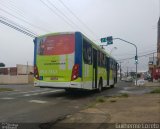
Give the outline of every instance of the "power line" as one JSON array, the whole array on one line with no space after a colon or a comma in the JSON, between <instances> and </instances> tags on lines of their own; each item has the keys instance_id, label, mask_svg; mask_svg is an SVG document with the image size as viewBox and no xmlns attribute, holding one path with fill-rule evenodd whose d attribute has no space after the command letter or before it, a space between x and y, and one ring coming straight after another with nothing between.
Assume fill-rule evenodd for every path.
<instances>
[{"instance_id":1,"label":"power line","mask_svg":"<svg viewBox=\"0 0 160 129\"><path fill-rule=\"evenodd\" d=\"M49 30L44 29L40 27L29 22L25 20L14 15L3 9L1 7L0 10L4 12L17 19L21 21L26 23L35 28L37 28L44 31L48 32Z\"/></svg>"},{"instance_id":2,"label":"power line","mask_svg":"<svg viewBox=\"0 0 160 129\"><path fill-rule=\"evenodd\" d=\"M7 21L6 22L11 24L19 28L23 29L23 30L28 32L33 35L37 35L37 34L33 32L29 29L14 22L2 16L0 16L0 17L3 21Z\"/></svg>"},{"instance_id":3,"label":"power line","mask_svg":"<svg viewBox=\"0 0 160 129\"><path fill-rule=\"evenodd\" d=\"M62 17L49 6L42 0L39 0L42 4L46 6L49 10L55 14L63 20L64 20L66 24L68 24L71 28L75 28L71 25L73 24L71 24L67 21L65 21L67 20Z\"/></svg>"},{"instance_id":4,"label":"power line","mask_svg":"<svg viewBox=\"0 0 160 129\"><path fill-rule=\"evenodd\" d=\"M6 3L7 5L11 5L13 7L9 7L5 5L5 3L6 2L7 2L6 0L4 1L3 2L3 3L1 3L2 6L10 10L13 10L14 11L19 15L24 18L25 18L24 15L23 11L22 11L15 6L14 4L9 1L8 2L9 3ZM13 1L12 0L12 2L13 2Z\"/></svg>"},{"instance_id":5,"label":"power line","mask_svg":"<svg viewBox=\"0 0 160 129\"><path fill-rule=\"evenodd\" d=\"M156 53L158 52L153 52L151 53L150 53L138 56L138 58L139 58L149 55ZM129 57L131 58L126 58L117 60L117 61L121 61L133 59L136 57Z\"/></svg>"},{"instance_id":6,"label":"power line","mask_svg":"<svg viewBox=\"0 0 160 129\"><path fill-rule=\"evenodd\" d=\"M14 11L15 13L24 18L23 19L25 19L26 21L29 21L30 17L28 17L25 15L24 10L21 10L20 8L18 8L15 6L15 3L13 3L14 1L8 1L7 5L4 5L6 8L8 8L9 10L14 10L12 12ZM37 16L37 14L39 14L39 13L36 13L36 16L34 16L34 19L36 17L36 20L43 22L45 24L45 27L46 27L46 25L48 25L48 23L41 19L40 18L39 16ZM52 32L47 29L45 30L47 32L48 31L49 32ZM7 1L5 1L6 3ZM34 14L33 12L32 14ZM10 5L10 6L9 6ZM12 6L12 7L11 7ZM13 13L12 13L13 14ZM31 15L30 16L31 16ZM40 23L40 22L39 22ZM53 27L53 26L52 26Z\"/></svg>"},{"instance_id":7,"label":"power line","mask_svg":"<svg viewBox=\"0 0 160 129\"><path fill-rule=\"evenodd\" d=\"M95 36L97 37L93 31L82 21L79 17L78 18L74 12L73 14L73 11L68 7L66 5L62 0L59 0L60 3L73 15L82 25L86 27L87 30Z\"/></svg>"},{"instance_id":8,"label":"power line","mask_svg":"<svg viewBox=\"0 0 160 129\"><path fill-rule=\"evenodd\" d=\"M17 28L17 26L10 23L8 22L10 21L4 20L1 16L0 18L0 23L1 23L14 29L20 32L29 36L33 38L35 38L37 35L24 28L19 26Z\"/></svg>"},{"instance_id":9,"label":"power line","mask_svg":"<svg viewBox=\"0 0 160 129\"><path fill-rule=\"evenodd\" d=\"M53 7L64 17L73 24L77 27L79 26L76 24L71 20L59 9L49 0L45 0Z\"/></svg>"},{"instance_id":10,"label":"power line","mask_svg":"<svg viewBox=\"0 0 160 129\"><path fill-rule=\"evenodd\" d=\"M132 55L132 56L136 54L126 53L122 53L124 54L117 54L119 55L115 54L114 55L115 57L120 56ZM155 52L157 50L153 49L155 50L151 50L140 52L137 54L142 54Z\"/></svg>"},{"instance_id":11,"label":"power line","mask_svg":"<svg viewBox=\"0 0 160 129\"><path fill-rule=\"evenodd\" d=\"M74 29L76 26L76 30L78 27L81 31L81 27L80 29L79 25L75 24L72 20L69 19L71 18L69 18L59 9L50 1L48 0L45 1L50 4L53 8L49 7L51 6L47 6L49 5L47 4L42 0L40 0L40 2L53 12L55 14L63 20L66 22L64 23L67 23L70 27ZM57 12L58 10L58 13L53 10L54 7L56 10ZM84 31L83 33L87 36L88 36Z\"/></svg>"}]
</instances>

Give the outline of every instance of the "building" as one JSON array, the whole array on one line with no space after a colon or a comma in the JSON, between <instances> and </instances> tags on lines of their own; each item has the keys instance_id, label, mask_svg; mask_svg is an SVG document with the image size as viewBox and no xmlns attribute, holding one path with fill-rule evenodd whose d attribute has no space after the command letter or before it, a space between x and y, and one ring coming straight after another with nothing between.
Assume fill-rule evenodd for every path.
<instances>
[{"instance_id":1,"label":"building","mask_svg":"<svg viewBox=\"0 0 160 129\"><path fill-rule=\"evenodd\" d=\"M0 68L0 84L24 84L33 83L33 66L25 65L18 65L20 64L16 65L16 67L10 67Z\"/></svg>"},{"instance_id":2,"label":"building","mask_svg":"<svg viewBox=\"0 0 160 129\"><path fill-rule=\"evenodd\" d=\"M160 79L160 18L159 18L158 22L158 26L157 29L158 27L157 32L157 53L156 57L154 53L153 52L153 57L150 57L149 60L149 73L150 73L153 80L157 80Z\"/></svg>"},{"instance_id":3,"label":"building","mask_svg":"<svg viewBox=\"0 0 160 129\"><path fill-rule=\"evenodd\" d=\"M33 66L25 65L23 65L17 64L16 67L10 67L0 68L0 75L32 75L33 73Z\"/></svg>"},{"instance_id":4,"label":"building","mask_svg":"<svg viewBox=\"0 0 160 129\"><path fill-rule=\"evenodd\" d=\"M160 68L160 19L159 17L158 26L158 31L157 34L158 32L157 37L157 67Z\"/></svg>"}]
</instances>

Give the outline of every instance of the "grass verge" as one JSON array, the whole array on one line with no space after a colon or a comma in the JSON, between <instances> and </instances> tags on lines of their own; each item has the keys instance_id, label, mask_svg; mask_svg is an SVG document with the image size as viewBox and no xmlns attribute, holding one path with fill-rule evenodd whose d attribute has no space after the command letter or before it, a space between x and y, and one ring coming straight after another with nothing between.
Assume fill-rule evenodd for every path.
<instances>
[{"instance_id":1,"label":"grass verge","mask_svg":"<svg viewBox=\"0 0 160 129\"><path fill-rule=\"evenodd\" d=\"M104 96L100 96L96 98L96 102L100 103L104 103L105 101L105 97Z\"/></svg>"},{"instance_id":2,"label":"grass verge","mask_svg":"<svg viewBox=\"0 0 160 129\"><path fill-rule=\"evenodd\" d=\"M13 91L13 89L9 88L0 88L0 92L11 91Z\"/></svg>"},{"instance_id":3,"label":"grass verge","mask_svg":"<svg viewBox=\"0 0 160 129\"><path fill-rule=\"evenodd\" d=\"M130 96L126 93L122 93L117 97L123 97L126 98Z\"/></svg>"},{"instance_id":4,"label":"grass verge","mask_svg":"<svg viewBox=\"0 0 160 129\"><path fill-rule=\"evenodd\" d=\"M152 90L150 93L160 93L160 88L155 88L157 89Z\"/></svg>"}]
</instances>

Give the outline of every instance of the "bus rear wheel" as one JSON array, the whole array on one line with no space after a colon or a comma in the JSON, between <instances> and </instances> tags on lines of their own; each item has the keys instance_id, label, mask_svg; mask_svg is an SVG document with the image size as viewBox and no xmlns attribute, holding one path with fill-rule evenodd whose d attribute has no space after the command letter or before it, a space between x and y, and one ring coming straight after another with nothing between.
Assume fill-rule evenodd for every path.
<instances>
[{"instance_id":1,"label":"bus rear wheel","mask_svg":"<svg viewBox=\"0 0 160 129\"><path fill-rule=\"evenodd\" d=\"M109 87L114 88L114 84Z\"/></svg>"},{"instance_id":2,"label":"bus rear wheel","mask_svg":"<svg viewBox=\"0 0 160 129\"><path fill-rule=\"evenodd\" d=\"M97 88L98 92L101 92L102 91L103 83L102 79L101 78L99 82L98 89Z\"/></svg>"}]
</instances>

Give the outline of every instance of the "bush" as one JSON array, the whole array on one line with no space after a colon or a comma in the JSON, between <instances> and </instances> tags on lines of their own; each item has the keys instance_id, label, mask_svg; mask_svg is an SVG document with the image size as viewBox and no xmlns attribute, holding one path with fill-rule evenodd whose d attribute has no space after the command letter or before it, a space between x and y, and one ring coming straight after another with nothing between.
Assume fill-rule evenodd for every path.
<instances>
[{"instance_id":1,"label":"bush","mask_svg":"<svg viewBox=\"0 0 160 129\"><path fill-rule=\"evenodd\" d=\"M157 89L152 90L150 93L160 93L160 88L155 88Z\"/></svg>"}]
</instances>

